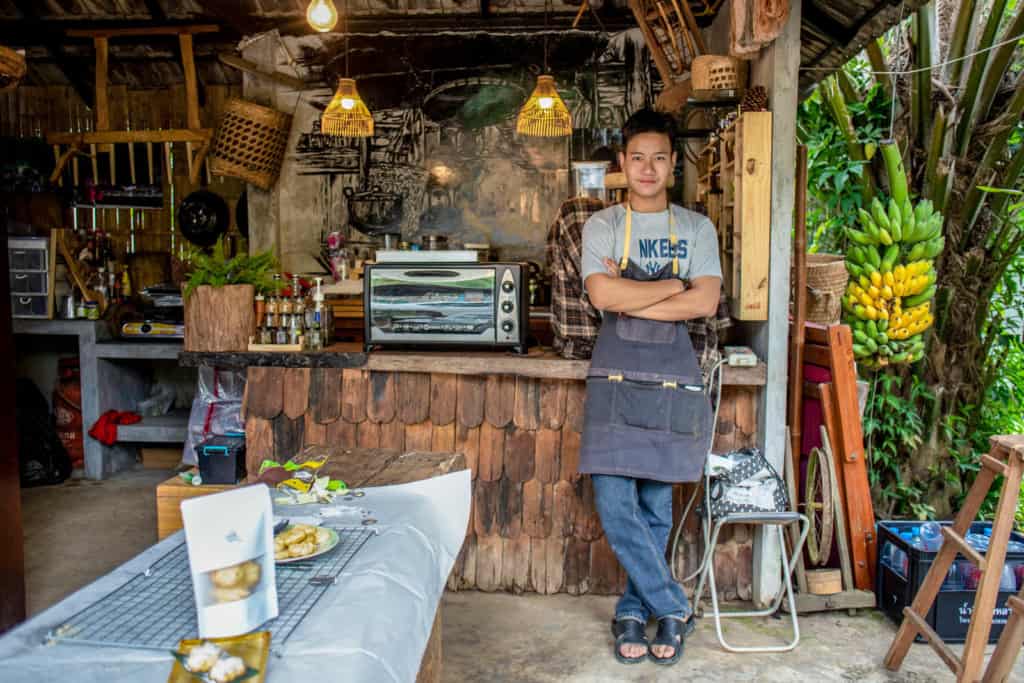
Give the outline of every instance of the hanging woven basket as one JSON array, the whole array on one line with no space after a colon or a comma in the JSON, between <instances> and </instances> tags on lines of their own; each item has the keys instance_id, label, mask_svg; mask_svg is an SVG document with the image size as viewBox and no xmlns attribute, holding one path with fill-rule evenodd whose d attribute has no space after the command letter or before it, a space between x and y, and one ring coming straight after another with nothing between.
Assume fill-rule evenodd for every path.
<instances>
[{"instance_id":1,"label":"hanging woven basket","mask_svg":"<svg viewBox=\"0 0 1024 683\"><path fill-rule=\"evenodd\" d=\"M27 73L27 64L24 55L16 51L6 47L0 46L0 93L4 93L15 89Z\"/></svg>"},{"instance_id":2,"label":"hanging woven basket","mask_svg":"<svg viewBox=\"0 0 1024 683\"><path fill-rule=\"evenodd\" d=\"M824 324L838 323L840 319L842 298L847 286L849 276L844 263L844 257L840 255L815 253L807 255L807 321Z\"/></svg>"},{"instance_id":3,"label":"hanging woven basket","mask_svg":"<svg viewBox=\"0 0 1024 683\"><path fill-rule=\"evenodd\" d=\"M293 116L250 102L234 98L227 102L210 150L210 169L213 174L239 178L268 191L276 182L284 157Z\"/></svg>"}]
</instances>

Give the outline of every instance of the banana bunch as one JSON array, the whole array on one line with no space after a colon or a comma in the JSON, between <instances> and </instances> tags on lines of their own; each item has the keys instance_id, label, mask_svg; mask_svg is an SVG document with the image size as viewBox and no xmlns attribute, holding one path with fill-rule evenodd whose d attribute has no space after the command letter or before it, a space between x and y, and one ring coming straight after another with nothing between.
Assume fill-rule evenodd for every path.
<instances>
[{"instance_id":1,"label":"banana bunch","mask_svg":"<svg viewBox=\"0 0 1024 683\"><path fill-rule=\"evenodd\" d=\"M846 321L854 329L854 353L863 366L874 367L919 360L924 352L923 333L935 322L931 310L931 301L936 291L936 274L933 263L944 247L945 239L942 235L943 217L927 199L914 205L906 198L899 202L894 196L886 205L876 197L868 210L860 209L858 213L860 230L848 226L846 233L852 245L846 254L846 268L852 277L842 302Z\"/></svg>"}]
</instances>

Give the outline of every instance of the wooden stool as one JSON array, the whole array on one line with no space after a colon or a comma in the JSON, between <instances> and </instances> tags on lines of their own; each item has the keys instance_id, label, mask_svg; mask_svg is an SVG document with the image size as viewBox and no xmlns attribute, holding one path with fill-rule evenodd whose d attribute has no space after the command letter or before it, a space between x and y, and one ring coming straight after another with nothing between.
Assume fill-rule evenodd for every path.
<instances>
[{"instance_id":1,"label":"wooden stool","mask_svg":"<svg viewBox=\"0 0 1024 683\"><path fill-rule=\"evenodd\" d=\"M990 453L981 457L981 469L965 500L964 505L951 527L942 527L943 542L930 569L910 606L904 608L904 619L884 660L885 666L892 671L899 669L916 635L923 636L955 675L958 682L973 682L981 677L985 646L988 640L1008 543L1012 531L1024 464L1024 435L992 436ZM948 571L958 552L972 561L981 571L962 657L958 658L925 621ZM1003 681L1024 640L1022 594L1009 599L1013 613L1001 637L985 680ZM964 537L998 474L1004 477L988 550L984 556L971 547Z\"/></svg>"}]
</instances>

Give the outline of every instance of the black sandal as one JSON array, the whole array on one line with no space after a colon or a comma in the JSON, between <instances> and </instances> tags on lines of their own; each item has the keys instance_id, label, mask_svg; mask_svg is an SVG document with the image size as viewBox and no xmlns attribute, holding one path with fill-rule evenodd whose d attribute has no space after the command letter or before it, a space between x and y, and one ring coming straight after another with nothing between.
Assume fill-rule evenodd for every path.
<instances>
[{"instance_id":1,"label":"black sandal","mask_svg":"<svg viewBox=\"0 0 1024 683\"><path fill-rule=\"evenodd\" d=\"M675 664L681 657L684 647L685 637L692 633L696 625L692 615L685 621L676 617L666 617L658 620L658 627L656 636L651 645L660 645L674 648L673 656L667 657L660 657L654 654L653 650L649 650L648 657L657 664L666 666Z\"/></svg>"},{"instance_id":2,"label":"black sandal","mask_svg":"<svg viewBox=\"0 0 1024 683\"><path fill-rule=\"evenodd\" d=\"M649 644L645 630L645 624L635 619L612 620L612 632L615 639L614 653L617 660L624 664L636 664L646 659L649 653ZM623 645L643 645L648 651L636 657L627 657L620 652Z\"/></svg>"}]
</instances>

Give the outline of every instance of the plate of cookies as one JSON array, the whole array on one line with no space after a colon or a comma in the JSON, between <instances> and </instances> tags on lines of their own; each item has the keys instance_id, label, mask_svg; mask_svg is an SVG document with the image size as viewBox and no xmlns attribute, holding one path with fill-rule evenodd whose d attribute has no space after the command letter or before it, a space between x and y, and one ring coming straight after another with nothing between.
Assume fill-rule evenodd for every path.
<instances>
[{"instance_id":1,"label":"plate of cookies","mask_svg":"<svg viewBox=\"0 0 1024 683\"><path fill-rule=\"evenodd\" d=\"M274 537L275 560L279 565L313 558L328 552L338 544L340 539L338 533L334 529L302 524L295 524L287 527Z\"/></svg>"}]
</instances>

